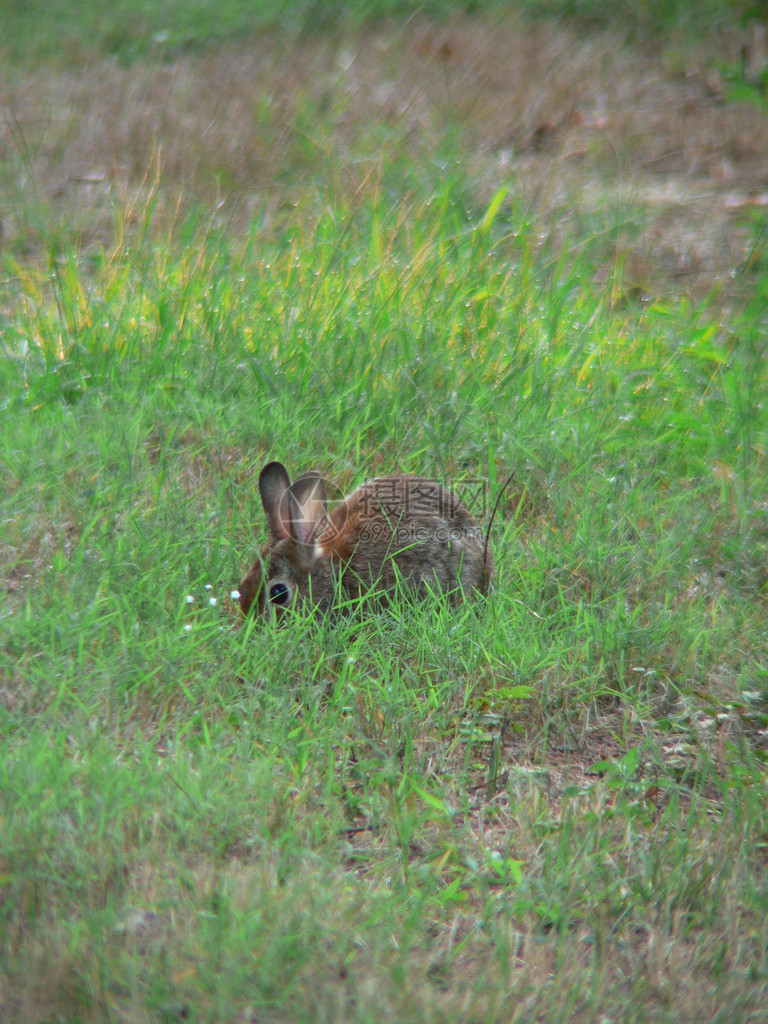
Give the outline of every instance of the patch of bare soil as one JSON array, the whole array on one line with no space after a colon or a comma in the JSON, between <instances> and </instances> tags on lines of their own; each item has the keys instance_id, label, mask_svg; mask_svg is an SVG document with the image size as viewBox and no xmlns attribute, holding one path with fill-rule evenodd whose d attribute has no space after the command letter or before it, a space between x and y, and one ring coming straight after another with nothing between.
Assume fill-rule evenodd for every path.
<instances>
[{"instance_id":1,"label":"patch of bare soil","mask_svg":"<svg viewBox=\"0 0 768 1024\"><path fill-rule=\"evenodd\" d=\"M0 86L0 215L3 238L23 254L33 250L41 216L51 216L78 233L85 244L113 244L115 207L130 212L132 198L149 189L154 169L160 166L167 212L172 214L179 194L211 204L222 199L221 218L245 223L254 212L296 203L304 185L319 179L349 200L375 186L387 155L431 159L448 136L460 140L467 177L481 205L504 183L530 207L544 234L564 239L591 234L607 238L606 277L620 258L627 294L639 296L688 290L698 295L725 281L749 256L757 221L768 208L768 114L756 104L730 102L720 66L731 64L757 76L768 63L766 37L755 29L714 41L710 50L640 52L606 31L585 35L567 24L525 25L517 21L458 19L438 28L424 22L290 42L267 36L249 44L183 57L173 63L122 66L107 60L83 70L7 74Z\"/></svg>"}]
</instances>

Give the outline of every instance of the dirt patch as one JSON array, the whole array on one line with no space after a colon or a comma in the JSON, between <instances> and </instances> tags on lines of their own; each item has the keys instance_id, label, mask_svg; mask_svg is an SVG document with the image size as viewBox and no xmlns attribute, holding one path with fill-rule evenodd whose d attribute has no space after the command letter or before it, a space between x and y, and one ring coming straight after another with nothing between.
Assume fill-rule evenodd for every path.
<instances>
[{"instance_id":1,"label":"dirt patch","mask_svg":"<svg viewBox=\"0 0 768 1024\"><path fill-rule=\"evenodd\" d=\"M84 70L15 73L0 85L0 147L5 169L0 211L4 239L23 253L34 250L38 221L52 217L92 246L113 242L115 208L130 211L135 194L150 190L154 167L161 167L166 212L174 217L178 195L220 206L220 219L246 223L256 211L297 202L297 191L321 179L348 200L376 186L372 166L392 158L432 159L448 139L457 140L468 183L480 204L505 184L555 238L606 237L606 278L619 259L629 294L654 295L665 290L702 292L729 280L748 257L758 221L768 207L768 115L758 104L730 102L722 67L744 65L758 74L768 63L765 36L752 29L692 53L649 53L626 47L619 37L603 30L585 37L568 24L526 25L516 21L458 19L439 28L421 23L289 41L267 35L251 44L182 57L173 63L123 67L108 60Z\"/></svg>"}]
</instances>

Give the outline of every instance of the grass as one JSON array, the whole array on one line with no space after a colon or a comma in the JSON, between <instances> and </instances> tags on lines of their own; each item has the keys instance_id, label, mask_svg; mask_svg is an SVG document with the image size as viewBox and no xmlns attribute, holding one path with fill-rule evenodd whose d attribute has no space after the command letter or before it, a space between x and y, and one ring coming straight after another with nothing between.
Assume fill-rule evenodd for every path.
<instances>
[{"instance_id":1,"label":"grass","mask_svg":"<svg viewBox=\"0 0 768 1024\"><path fill-rule=\"evenodd\" d=\"M336 28L349 29L369 21L409 18L419 13L441 18L469 10L499 11L499 0L420 0L368 0L363 4L340 0L258 0L244 5L240 0L227 0L213 7L208 0L174 0L160 8L147 0L131 3L120 0L98 0L94 3L64 3L42 4L35 0L28 0L5 13L7 31L1 46L17 65L41 58L67 63L106 53L127 64L147 57L171 61L187 51L198 51L243 38L258 38L260 33L273 32L291 37L321 33ZM46 17L45 27L41 32L41 17Z\"/></svg>"},{"instance_id":2,"label":"grass","mask_svg":"<svg viewBox=\"0 0 768 1024\"><path fill-rule=\"evenodd\" d=\"M510 8L530 18L566 18L590 27L610 25L642 38L681 33L696 37L759 19L759 6L752 0L707 0L706 4L693 5L687 0L666 0L663 4L640 0L626 0L610 6L595 0L524 0L512 5L492 0L367 0L363 3L338 0L260 0L246 4L236 0L226 0L214 6L207 0L173 0L160 7L146 0L100 0L71 3L25 0L4 11L4 31L0 51L16 65L42 60L69 63L105 53L125 62L150 58L172 60L189 50L200 50L244 38L256 38L265 31L296 36L357 27L361 24L426 16L439 22L458 14L508 15Z\"/></svg>"},{"instance_id":3,"label":"grass","mask_svg":"<svg viewBox=\"0 0 768 1024\"><path fill-rule=\"evenodd\" d=\"M274 100L275 155L244 213L235 155L217 202L182 163L145 163L75 210L50 188L49 163L65 142L39 141L23 116L8 135L2 204L7 239L0 302L1 590L0 594L0 1018L11 1021L726 1021L760 1021L768 988L766 738L768 724L766 252L759 206L739 206L726 277L702 295L665 265L637 271L638 242L653 228L645 193L611 188L637 140L611 165L602 149L585 173L604 183L603 200L587 202L568 154L546 154L573 205L525 189L525 148L499 167L495 149L476 149L494 109L457 103L415 143L399 118L357 113L334 85L317 106L291 80ZM345 491L370 474L396 469L433 475L475 498L483 520L502 481L516 469L491 538L500 573L492 600L458 609L403 599L385 613L362 609L339 622L241 623L230 596L265 532L255 486L260 466L277 456L294 472L318 467ZM481 21L465 20L449 31L489 46ZM699 209L678 202L677 216L694 223ZM332 55L361 38L344 34Z\"/></svg>"}]
</instances>

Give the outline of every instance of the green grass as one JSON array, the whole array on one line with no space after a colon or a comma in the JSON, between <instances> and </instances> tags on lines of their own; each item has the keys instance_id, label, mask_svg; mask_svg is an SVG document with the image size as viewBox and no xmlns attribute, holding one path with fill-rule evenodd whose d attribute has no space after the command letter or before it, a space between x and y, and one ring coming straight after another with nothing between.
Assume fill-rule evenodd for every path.
<instances>
[{"instance_id":1,"label":"green grass","mask_svg":"<svg viewBox=\"0 0 768 1024\"><path fill-rule=\"evenodd\" d=\"M12 1021L758 1021L768 998L768 804L766 800L768 485L767 278L760 224L741 274L742 304L714 295L695 307L671 285L664 300L633 302L617 262L607 286L600 271L629 212L605 210L603 229L578 223L564 241L508 188L481 202L457 138L418 165L388 151L376 180L350 194L318 177L290 179L291 204L264 206L244 232L218 224L203 204L171 228L154 220L152 198L133 220L117 205L112 245L84 254L43 204L33 210L36 258L6 254L0 300L0 566L0 1019ZM491 538L499 571L492 599L457 609L402 599L385 612L363 609L344 620L242 624L229 598L265 533L255 485L261 465L277 456L294 472L318 467L344 491L378 471L429 473L459 489L485 488L484 521L502 480L516 470Z\"/></svg>"},{"instance_id":2,"label":"green grass","mask_svg":"<svg viewBox=\"0 0 768 1024\"><path fill-rule=\"evenodd\" d=\"M481 0L480 4L467 0L367 0L363 3L335 0L226 0L213 6L209 0L173 0L160 6L148 0L106 0L41 3L36 0L28 0L3 13L6 29L1 46L16 61L43 57L69 60L95 53L108 53L125 62L148 56L172 59L184 52L244 38L266 31L291 34L323 32L343 24L359 26L367 20L412 16L416 13L445 16L473 8L498 9L500 0Z\"/></svg>"},{"instance_id":3,"label":"green grass","mask_svg":"<svg viewBox=\"0 0 768 1024\"><path fill-rule=\"evenodd\" d=\"M508 14L511 9L535 19L556 17L570 19L587 26L610 26L626 33L657 37L680 32L697 39L761 17L762 12L754 0L708 0L705 4L682 0L625 0L608 4L598 0L518 0L517 4L495 0L279 0L224 0L214 5L208 0L170 0L161 6L148 0L18 0L3 11L0 40L0 53L15 64L43 61L83 62L105 53L127 62L145 58L175 59L183 53L256 36L264 31L290 35L323 33L343 25L350 28L373 22L418 17L442 19L465 14Z\"/></svg>"}]
</instances>

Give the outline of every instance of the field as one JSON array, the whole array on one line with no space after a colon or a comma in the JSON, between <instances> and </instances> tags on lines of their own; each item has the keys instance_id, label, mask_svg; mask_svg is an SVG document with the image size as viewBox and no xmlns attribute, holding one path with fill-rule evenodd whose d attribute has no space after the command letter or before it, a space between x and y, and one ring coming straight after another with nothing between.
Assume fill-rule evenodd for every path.
<instances>
[{"instance_id":1,"label":"field","mask_svg":"<svg viewBox=\"0 0 768 1024\"><path fill-rule=\"evenodd\" d=\"M42 4L9 6L0 47L0 1021L15 1024L95 1022L496 1022L586 1024L764 1022L768 1009L768 26L749 2L569 3L240 2ZM498 570L491 598L454 607L438 599L362 607L338 619L244 622L231 595L266 535L256 482L262 465L277 457L294 473L319 468L344 494L369 476L397 470L431 476L455 488L485 525L503 481L514 471L490 535Z\"/></svg>"}]
</instances>

